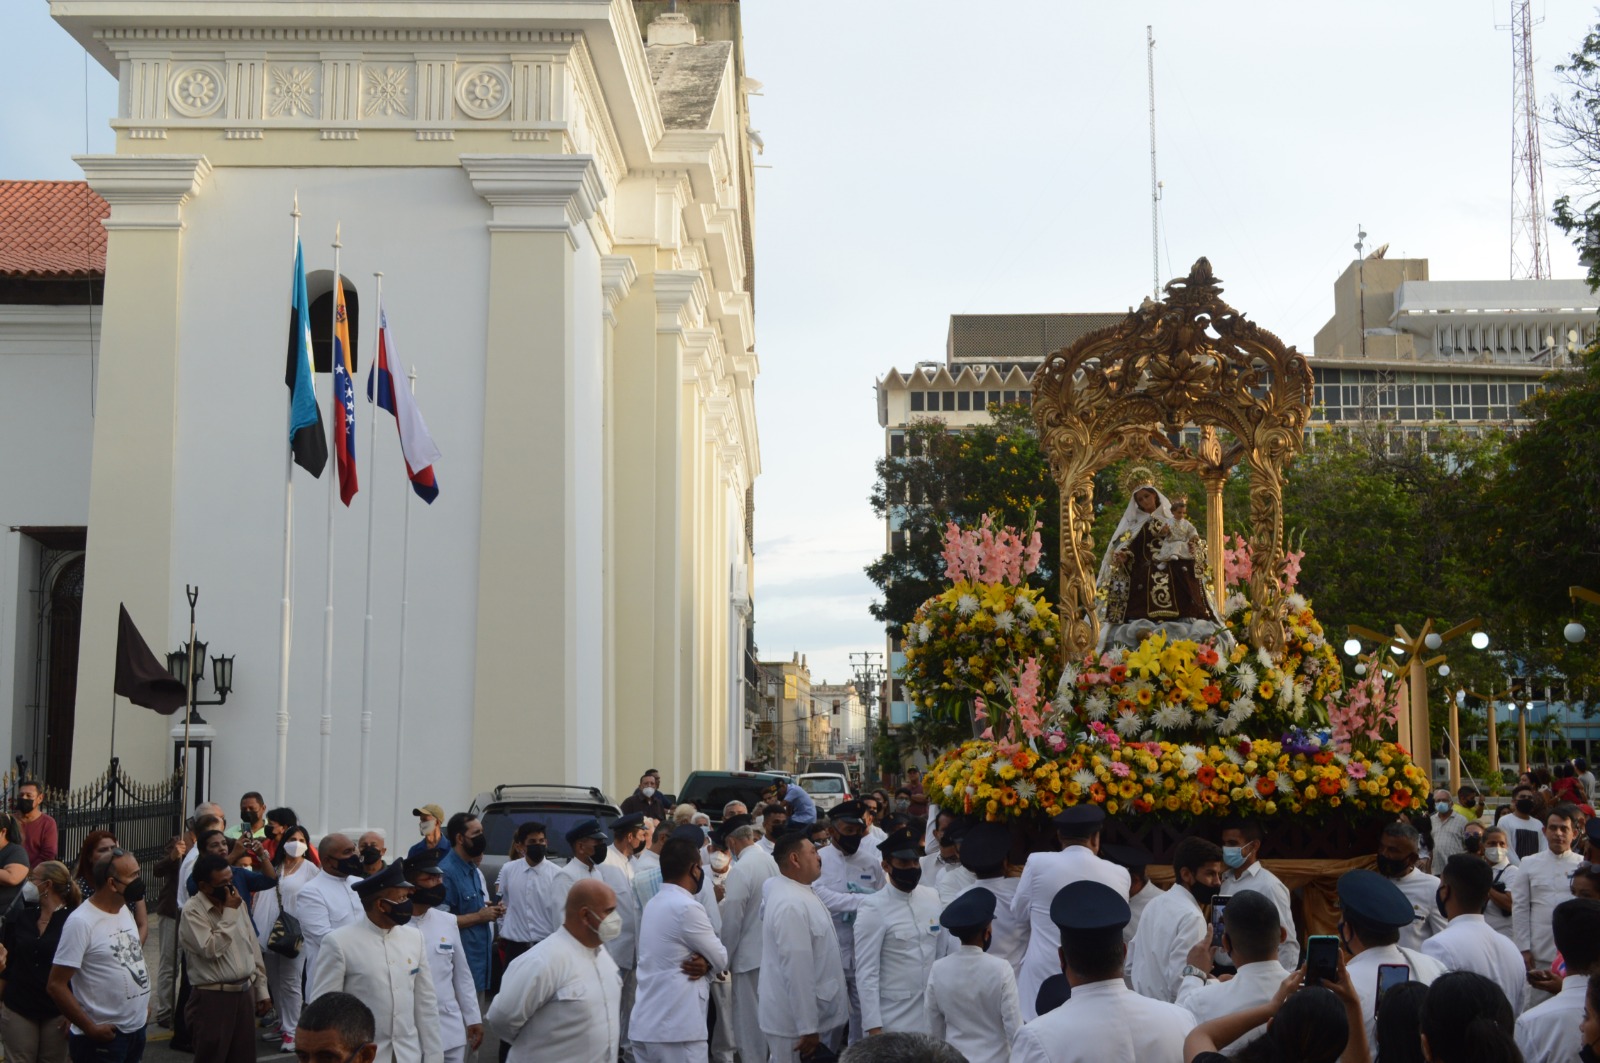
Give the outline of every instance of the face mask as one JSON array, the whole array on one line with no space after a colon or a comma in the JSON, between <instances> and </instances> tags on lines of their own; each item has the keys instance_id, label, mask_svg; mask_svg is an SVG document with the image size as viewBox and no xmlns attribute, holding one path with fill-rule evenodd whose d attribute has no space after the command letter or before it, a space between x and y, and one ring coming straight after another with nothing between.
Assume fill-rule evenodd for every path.
<instances>
[{"instance_id":1,"label":"face mask","mask_svg":"<svg viewBox=\"0 0 1600 1063\"><path fill-rule=\"evenodd\" d=\"M895 801L894 806L896 811L905 812L909 810L910 804L910 800L902 798Z\"/></svg>"},{"instance_id":2,"label":"face mask","mask_svg":"<svg viewBox=\"0 0 1600 1063\"><path fill-rule=\"evenodd\" d=\"M724 872L730 866L731 858L729 854L723 853L713 853L711 857L711 864L714 870L719 873Z\"/></svg>"},{"instance_id":3,"label":"face mask","mask_svg":"<svg viewBox=\"0 0 1600 1063\"><path fill-rule=\"evenodd\" d=\"M603 945L612 941L622 933L622 919L619 913L614 911L609 915L603 918L598 925L593 928Z\"/></svg>"},{"instance_id":4,"label":"face mask","mask_svg":"<svg viewBox=\"0 0 1600 1063\"><path fill-rule=\"evenodd\" d=\"M361 863L365 866L373 864L382 860L384 854L380 850L373 846L366 846L360 852L360 857Z\"/></svg>"},{"instance_id":5,"label":"face mask","mask_svg":"<svg viewBox=\"0 0 1600 1063\"><path fill-rule=\"evenodd\" d=\"M1532 798L1526 797L1516 799L1514 807L1519 814L1526 816L1531 814L1534 809L1534 802Z\"/></svg>"},{"instance_id":6,"label":"face mask","mask_svg":"<svg viewBox=\"0 0 1600 1063\"><path fill-rule=\"evenodd\" d=\"M1435 900L1436 898L1436 905L1441 916L1448 921L1450 917L1446 907L1446 901L1442 889L1436 891Z\"/></svg>"},{"instance_id":7,"label":"face mask","mask_svg":"<svg viewBox=\"0 0 1600 1063\"><path fill-rule=\"evenodd\" d=\"M419 822L419 831L420 835L425 837L432 833L434 829L434 824L432 820L424 819Z\"/></svg>"},{"instance_id":8,"label":"face mask","mask_svg":"<svg viewBox=\"0 0 1600 1063\"><path fill-rule=\"evenodd\" d=\"M1243 866L1244 862L1243 848L1235 846L1223 846L1223 857L1225 865L1231 869L1237 869Z\"/></svg>"},{"instance_id":9,"label":"face mask","mask_svg":"<svg viewBox=\"0 0 1600 1063\"><path fill-rule=\"evenodd\" d=\"M1506 849L1502 846L1490 846L1484 849L1484 856L1491 863L1498 864L1504 861L1506 857Z\"/></svg>"},{"instance_id":10,"label":"face mask","mask_svg":"<svg viewBox=\"0 0 1600 1063\"><path fill-rule=\"evenodd\" d=\"M840 834L835 841L836 847L847 855L854 855L859 849L862 839L862 835L848 835Z\"/></svg>"},{"instance_id":11,"label":"face mask","mask_svg":"<svg viewBox=\"0 0 1600 1063\"><path fill-rule=\"evenodd\" d=\"M528 863L535 866L543 861L547 854L547 845L543 844L530 844L525 847L525 857Z\"/></svg>"},{"instance_id":12,"label":"face mask","mask_svg":"<svg viewBox=\"0 0 1600 1063\"><path fill-rule=\"evenodd\" d=\"M335 862L333 870L336 875L349 876L361 876L364 870L359 854L352 854Z\"/></svg>"},{"instance_id":13,"label":"face mask","mask_svg":"<svg viewBox=\"0 0 1600 1063\"><path fill-rule=\"evenodd\" d=\"M24 797L18 797L15 802L15 807L18 812L25 814L31 813L35 807L35 803L33 799Z\"/></svg>"},{"instance_id":14,"label":"face mask","mask_svg":"<svg viewBox=\"0 0 1600 1063\"><path fill-rule=\"evenodd\" d=\"M693 888L689 891L697 896L702 891L705 881L705 874L701 870L694 878Z\"/></svg>"},{"instance_id":15,"label":"face mask","mask_svg":"<svg viewBox=\"0 0 1600 1063\"><path fill-rule=\"evenodd\" d=\"M1466 852L1473 854L1481 853L1482 847L1482 835L1474 834L1469 834L1464 837L1464 844Z\"/></svg>"},{"instance_id":16,"label":"face mask","mask_svg":"<svg viewBox=\"0 0 1600 1063\"><path fill-rule=\"evenodd\" d=\"M31 904L36 904L40 903L40 892L36 883L31 880L24 881L21 893L24 903Z\"/></svg>"},{"instance_id":17,"label":"face mask","mask_svg":"<svg viewBox=\"0 0 1600 1063\"><path fill-rule=\"evenodd\" d=\"M632 846L632 855L636 856L643 852L647 848L647 844L643 841L641 841Z\"/></svg>"},{"instance_id":18,"label":"face mask","mask_svg":"<svg viewBox=\"0 0 1600 1063\"><path fill-rule=\"evenodd\" d=\"M258 821L258 813L250 809L242 809L240 813L240 818L243 824L252 825Z\"/></svg>"},{"instance_id":19,"label":"face mask","mask_svg":"<svg viewBox=\"0 0 1600 1063\"><path fill-rule=\"evenodd\" d=\"M414 891L412 897L413 904L429 907L437 907L445 902L445 889L442 883L429 887L417 887Z\"/></svg>"},{"instance_id":20,"label":"face mask","mask_svg":"<svg viewBox=\"0 0 1600 1063\"><path fill-rule=\"evenodd\" d=\"M1579 1057L1581 1063L1600 1063L1600 1053L1592 1046L1585 1044L1580 1046Z\"/></svg>"},{"instance_id":21,"label":"face mask","mask_svg":"<svg viewBox=\"0 0 1600 1063\"><path fill-rule=\"evenodd\" d=\"M654 787L646 786L641 788L641 795L647 799L652 798L657 792Z\"/></svg>"},{"instance_id":22,"label":"face mask","mask_svg":"<svg viewBox=\"0 0 1600 1063\"><path fill-rule=\"evenodd\" d=\"M412 919L414 912L414 904L410 898L399 902L389 902L388 917L397 925L405 925Z\"/></svg>"},{"instance_id":23,"label":"face mask","mask_svg":"<svg viewBox=\"0 0 1600 1063\"><path fill-rule=\"evenodd\" d=\"M914 889L919 883L923 872L919 866L912 868L891 868L888 876L895 886L903 891L908 892Z\"/></svg>"},{"instance_id":24,"label":"face mask","mask_svg":"<svg viewBox=\"0 0 1600 1063\"><path fill-rule=\"evenodd\" d=\"M1404 876L1409 869L1409 861L1397 860L1379 855L1376 859L1376 869L1384 877L1394 879Z\"/></svg>"},{"instance_id":25,"label":"face mask","mask_svg":"<svg viewBox=\"0 0 1600 1063\"><path fill-rule=\"evenodd\" d=\"M1196 901L1203 907L1211 903L1220 892L1220 886L1212 886L1196 881L1187 888Z\"/></svg>"},{"instance_id":26,"label":"face mask","mask_svg":"<svg viewBox=\"0 0 1600 1063\"><path fill-rule=\"evenodd\" d=\"M487 839L485 835L481 834L473 838L465 839L465 847L468 855L473 857L480 856L486 851Z\"/></svg>"},{"instance_id":27,"label":"face mask","mask_svg":"<svg viewBox=\"0 0 1600 1063\"><path fill-rule=\"evenodd\" d=\"M215 887L210 891L210 896L219 903L225 904L231 893L231 888L226 885Z\"/></svg>"},{"instance_id":28,"label":"face mask","mask_svg":"<svg viewBox=\"0 0 1600 1063\"><path fill-rule=\"evenodd\" d=\"M775 840L787 830L787 820L773 820L768 830L768 835L769 839Z\"/></svg>"},{"instance_id":29,"label":"face mask","mask_svg":"<svg viewBox=\"0 0 1600 1063\"><path fill-rule=\"evenodd\" d=\"M1449 801L1437 801L1435 805L1436 812L1442 817L1448 815L1451 810L1451 805Z\"/></svg>"},{"instance_id":30,"label":"face mask","mask_svg":"<svg viewBox=\"0 0 1600 1063\"><path fill-rule=\"evenodd\" d=\"M287 842L283 845L284 852L291 858L303 858L307 850L307 843L299 839L294 839Z\"/></svg>"},{"instance_id":31,"label":"face mask","mask_svg":"<svg viewBox=\"0 0 1600 1063\"><path fill-rule=\"evenodd\" d=\"M144 899L146 889L144 881L140 878L124 886L123 895L125 902L130 908Z\"/></svg>"}]
</instances>

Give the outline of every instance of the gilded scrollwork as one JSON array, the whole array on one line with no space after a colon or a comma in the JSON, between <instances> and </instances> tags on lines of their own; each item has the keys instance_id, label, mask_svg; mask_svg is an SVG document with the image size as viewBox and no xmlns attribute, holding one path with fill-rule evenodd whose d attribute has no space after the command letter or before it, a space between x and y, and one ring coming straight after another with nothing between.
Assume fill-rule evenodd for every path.
<instances>
[{"instance_id":1,"label":"gilded scrollwork","mask_svg":"<svg viewBox=\"0 0 1600 1063\"><path fill-rule=\"evenodd\" d=\"M1061 495L1061 608L1063 651L1070 661L1091 651L1099 640L1093 525L1093 477L1098 470L1123 458L1149 458L1217 481L1240 459L1250 472L1251 643L1276 656L1284 652L1284 598L1278 577L1283 565L1282 471L1299 451L1311 404L1312 374L1304 356L1227 305L1207 259L1200 258L1185 279L1170 281L1160 302L1148 300L1121 323L1090 334L1048 357L1033 379L1033 410ZM1198 451L1169 442L1189 424L1207 428ZM1224 449L1216 430L1228 432L1233 441Z\"/></svg>"}]
</instances>

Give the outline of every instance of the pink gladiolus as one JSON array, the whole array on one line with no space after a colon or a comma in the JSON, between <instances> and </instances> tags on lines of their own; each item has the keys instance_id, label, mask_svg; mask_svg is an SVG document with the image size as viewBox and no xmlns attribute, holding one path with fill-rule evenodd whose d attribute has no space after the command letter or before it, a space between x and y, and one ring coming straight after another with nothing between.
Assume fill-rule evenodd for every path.
<instances>
[{"instance_id":1,"label":"pink gladiolus","mask_svg":"<svg viewBox=\"0 0 1600 1063\"><path fill-rule=\"evenodd\" d=\"M992 728L986 728L981 732L980 737L987 740L993 740L994 736L993 733Z\"/></svg>"},{"instance_id":2,"label":"pink gladiolus","mask_svg":"<svg viewBox=\"0 0 1600 1063\"><path fill-rule=\"evenodd\" d=\"M974 715L976 719L987 719L986 704L982 696L975 699Z\"/></svg>"},{"instance_id":3,"label":"pink gladiolus","mask_svg":"<svg viewBox=\"0 0 1600 1063\"><path fill-rule=\"evenodd\" d=\"M1283 581L1286 589L1291 590L1296 586L1302 562L1305 555L1304 549L1287 553L1284 565L1284 574Z\"/></svg>"}]
</instances>

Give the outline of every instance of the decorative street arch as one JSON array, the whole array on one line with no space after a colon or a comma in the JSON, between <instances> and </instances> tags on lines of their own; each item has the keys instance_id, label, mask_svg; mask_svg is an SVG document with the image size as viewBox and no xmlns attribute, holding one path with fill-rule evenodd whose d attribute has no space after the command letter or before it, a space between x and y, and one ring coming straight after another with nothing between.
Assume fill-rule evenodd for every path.
<instances>
[{"instance_id":1,"label":"decorative street arch","mask_svg":"<svg viewBox=\"0 0 1600 1063\"><path fill-rule=\"evenodd\" d=\"M1312 373L1304 356L1224 303L1209 261L1200 257L1186 278L1167 283L1162 301L1148 300L1119 324L1091 333L1049 356L1033 378L1033 411L1061 496L1061 616L1064 656L1074 662L1095 649L1100 633L1095 580L1093 485L1095 472L1124 458L1144 458L1200 474L1208 489L1208 530L1214 570L1220 572L1222 484L1230 467L1242 458L1250 475L1251 644L1279 658L1285 650L1284 596L1279 579L1284 563L1282 501L1283 471L1301 448L1312 399ZM1191 424L1206 431L1198 453L1169 441ZM1215 433L1219 428L1233 437L1225 451Z\"/></svg>"}]
</instances>

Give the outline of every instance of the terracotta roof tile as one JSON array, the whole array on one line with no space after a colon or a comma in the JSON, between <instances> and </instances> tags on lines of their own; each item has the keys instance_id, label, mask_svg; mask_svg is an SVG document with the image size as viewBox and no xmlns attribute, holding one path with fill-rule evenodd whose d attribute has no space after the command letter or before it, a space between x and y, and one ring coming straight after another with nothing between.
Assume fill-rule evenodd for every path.
<instances>
[{"instance_id":1,"label":"terracotta roof tile","mask_svg":"<svg viewBox=\"0 0 1600 1063\"><path fill-rule=\"evenodd\" d=\"M100 221L109 216L109 205L82 181L28 181L0 180L0 276L62 279L105 275L106 233Z\"/></svg>"}]
</instances>

